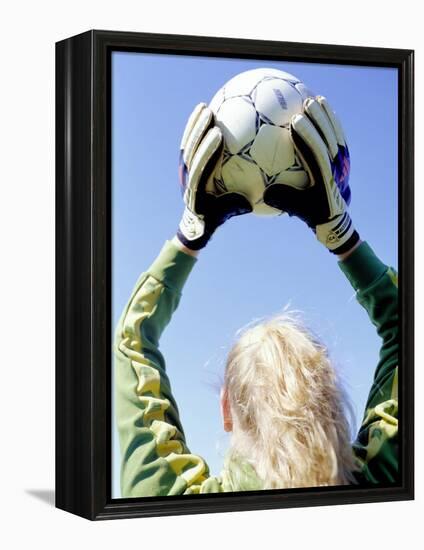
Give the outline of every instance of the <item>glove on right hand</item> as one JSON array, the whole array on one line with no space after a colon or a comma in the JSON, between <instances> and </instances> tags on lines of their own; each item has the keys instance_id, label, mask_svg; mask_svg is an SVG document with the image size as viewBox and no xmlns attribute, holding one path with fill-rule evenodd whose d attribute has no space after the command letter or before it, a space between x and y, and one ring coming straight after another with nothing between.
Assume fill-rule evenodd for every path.
<instances>
[{"instance_id":1,"label":"glove on right hand","mask_svg":"<svg viewBox=\"0 0 424 550\"><path fill-rule=\"evenodd\" d=\"M264 203L300 218L312 228L318 238L332 253L339 254L347 251L359 240L359 236L353 226L346 207L350 200L350 189L348 183L350 167L349 153L341 125L324 97L320 96L314 99L310 98L304 101L304 112L293 116L290 126L290 133L293 144L303 166L308 173L311 181L311 187L301 190L279 183L269 185L264 192Z\"/></svg>"}]
</instances>

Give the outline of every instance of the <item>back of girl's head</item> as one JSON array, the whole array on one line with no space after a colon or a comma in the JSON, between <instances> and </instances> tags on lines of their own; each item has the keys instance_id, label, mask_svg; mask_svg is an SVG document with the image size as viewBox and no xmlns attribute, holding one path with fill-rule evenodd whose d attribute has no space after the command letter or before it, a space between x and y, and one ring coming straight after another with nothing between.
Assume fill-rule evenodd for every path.
<instances>
[{"instance_id":1,"label":"back of girl's head","mask_svg":"<svg viewBox=\"0 0 424 550\"><path fill-rule=\"evenodd\" d=\"M229 353L225 370L224 387L229 402L233 424L231 455L250 462L255 469L265 488L306 487L345 484L351 482L355 465L350 440L350 427L346 417L346 401L325 347L292 315L287 314L255 325L245 329Z\"/></svg>"}]
</instances>

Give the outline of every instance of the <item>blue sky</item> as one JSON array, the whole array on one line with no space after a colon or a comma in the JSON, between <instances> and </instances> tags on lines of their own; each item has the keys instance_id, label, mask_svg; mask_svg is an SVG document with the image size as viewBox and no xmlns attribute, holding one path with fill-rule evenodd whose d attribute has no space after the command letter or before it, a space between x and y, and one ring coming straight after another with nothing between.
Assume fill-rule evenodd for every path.
<instances>
[{"instance_id":1,"label":"blue sky","mask_svg":"<svg viewBox=\"0 0 424 550\"><path fill-rule=\"evenodd\" d=\"M351 155L351 216L362 238L368 241L383 261L397 268L397 69L301 63L114 52L112 61L112 331L140 273L148 268L166 240L175 234L183 208L178 182L177 167L180 140L188 116L199 101L208 102L224 83L238 73L252 68L273 67L294 74L317 94L325 95L343 123ZM239 328L258 318L278 313L286 306L304 312L304 320L324 339L352 400L359 424L377 363L380 341L364 311L355 301L354 292L340 270L334 257L325 250L303 223L287 216L266 218L248 215L233 219L220 228L200 257L187 283L178 309L163 336L161 344L190 449L206 459L213 474L219 474L228 439L222 428L219 410L219 388L227 353ZM119 484L120 457L116 427L113 423L112 496L120 497Z\"/></svg>"}]
</instances>

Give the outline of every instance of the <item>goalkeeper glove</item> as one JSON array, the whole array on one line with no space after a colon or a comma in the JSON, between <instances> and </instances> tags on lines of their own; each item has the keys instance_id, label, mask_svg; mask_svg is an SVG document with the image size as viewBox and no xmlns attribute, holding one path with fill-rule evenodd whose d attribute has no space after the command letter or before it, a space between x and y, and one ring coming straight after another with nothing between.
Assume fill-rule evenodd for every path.
<instances>
[{"instance_id":1,"label":"goalkeeper glove","mask_svg":"<svg viewBox=\"0 0 424 550\"><path fill-rule=\"evenodd\" d=\"M267 187L264 194L264 201L271 206L301 218L315 232L317 237L332 253L339 254L347 251L358 242L359 236L353 225L347 210L347 205L350 201L349 175L350 169L350 161L348 149L340 123L323 96L305 99L303 113L292 116L290 127L291 138L298 156L311 181L311 186L302 190L283 184L273 184Z\"/></svg>"},{"instance_id":2,"label":"goalkeeper glove","mask_svg":"<svg viewBox=\"0 0 424 550\"><path fill-rule=\"evenodd\" d=\"M218 226L222 224L231 217L251 212L252 208L247 198L240 193L230 192L217 195L207 191L207 184L211 179L221 159L223 148L223 138L221 130L215 124L213 112L204 103L200 103L194 110L187 123L183 136L181 144L179 174L185 209L177 233L178 238L188 249L199 250L205 246Z\"/></svg>"}]
</instances>

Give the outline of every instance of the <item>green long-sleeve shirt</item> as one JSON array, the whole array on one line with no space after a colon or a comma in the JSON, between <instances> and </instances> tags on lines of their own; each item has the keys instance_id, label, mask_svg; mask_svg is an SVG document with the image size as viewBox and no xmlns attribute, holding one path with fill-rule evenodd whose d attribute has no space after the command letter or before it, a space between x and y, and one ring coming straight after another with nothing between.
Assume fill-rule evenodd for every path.
<instances>
[{"instance_id":1,"label":"green long-sleeve shirt","mask_svg":"<svg viewBox=\"0 0 424 550\"><path fill-rule=\"evenodd\" d=\"M122 461L121 486L123 497L134 497L252 490L261 489L261 483L251 465L227 461L219 477L211 477L205 460L188 449L162 354L159 350L159 339L178 305L183 287L196 261L176 248L171 242L167 242L151 266L139 279L118 324L114 346L116 377L116 409ZM364 307L382 340L380 356L361 427L352 448L362 469L355 475L359 483L368 485L394 483L397 479L398 467L397 375L398 341L397 274L377 258L367 243L362 243L340 266L356 291L358 302Z\"/></svg>"}]
</instances>

